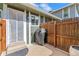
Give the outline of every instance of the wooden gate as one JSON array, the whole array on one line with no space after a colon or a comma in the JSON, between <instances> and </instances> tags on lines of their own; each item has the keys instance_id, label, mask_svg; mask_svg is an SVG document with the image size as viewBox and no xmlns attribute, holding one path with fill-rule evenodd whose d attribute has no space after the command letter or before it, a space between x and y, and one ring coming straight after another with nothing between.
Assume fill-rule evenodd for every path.
<instances>
[{"instance_id":1,"label":"wooden gate","mask_svg":"<svg viewBox=\"0 0 79 59\"><path fill-rule=\"evenodd\" d=\"M2 52L3 51L7 50L6 49L6 21L4 20L0 20L0 55Z\"/></svg>"},{"instance_id":2,"label":"wooden gate","mask_svg":"<svg viewBox=\"0 0 79 59\"><path fill-rule=\"evenodd\" d=\"M55 46L56 44L55 43L56 33L55 28L56 30L56 22L47 22L49 23L45 23L40 25L41 27L46 29L48 32L48 37L46 38L48 38L47 42L50 44Z\"/></svg>"}]
</instances>

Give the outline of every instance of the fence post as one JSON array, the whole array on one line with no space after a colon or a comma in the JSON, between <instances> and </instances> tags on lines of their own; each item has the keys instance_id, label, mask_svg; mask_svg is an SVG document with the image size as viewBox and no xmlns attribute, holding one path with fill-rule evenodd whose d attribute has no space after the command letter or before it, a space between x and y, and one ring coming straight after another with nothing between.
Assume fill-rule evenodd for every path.
<instances>
[{"instance_id":1,"label":"fence post","mask_svg":"<svg viewBox=\"0 0 79 59\"><path fill-rule=\"evenodd\" d=\"M54 44L55 48L57 44L56 35L56 21L54 21Z\"/></svg>"},{"instance_id":2,"label":"fence post","mask_svg":"<svg viewBox=\"0 0 79 59\"><path fill-rule=\"evenodd\" d=\"M60 48L63 48L63 44L62 37L62 30L63 30L62 26L63 24L62 23L64 22L61 22L60 27L60 40L61 44L60 42Z\"/></svg>"}]
</instances>

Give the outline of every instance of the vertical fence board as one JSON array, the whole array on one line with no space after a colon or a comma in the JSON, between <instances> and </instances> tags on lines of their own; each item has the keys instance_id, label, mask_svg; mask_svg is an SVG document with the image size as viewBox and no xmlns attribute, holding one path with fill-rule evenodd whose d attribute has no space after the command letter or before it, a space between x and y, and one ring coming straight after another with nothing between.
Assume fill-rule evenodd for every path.
<instances>
[{"instance_id":1,"label":"vertical fence board","mask_svg":"<svg viewBox=\"0 0 79 59\"><path fill-rule=\"evenodd\" d=\"M1 20L0 23L1 27L0 25L0 54L3 53L1 52L6 50L6 21L5 20Z\"/></svg>"}]
</instances>

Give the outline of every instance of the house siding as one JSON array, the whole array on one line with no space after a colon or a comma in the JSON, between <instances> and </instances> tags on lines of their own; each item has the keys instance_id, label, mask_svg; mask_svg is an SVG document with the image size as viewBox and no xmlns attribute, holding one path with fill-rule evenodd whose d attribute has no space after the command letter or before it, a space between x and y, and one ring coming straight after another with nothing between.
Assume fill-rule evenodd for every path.
<instances>
[{"instance_id":1,"label":"house siding","mask_svg":"<svg viewBox=\"0 0 79 59\"><path fill-rule=\"evenodd\" d=\"M54 13L53 14L58 17L62 18L62 10L61 10L59 11L58 11Z\"/></svg>"},{"instance_id":2,"label":"house siding","mask_svg":"<svg viewBox=\"0 0 79 59\"><path fill-rule=\"evenodd\" d=\"M79 4L76 4L76 11L77 9L76 13L77 11L77 16L79 16Z\"/></svg>"},{"instance_id":3,"label":"house siding","mask_svg":"<svg viewBox=\"0 0 79 59\"><path fill-rule=\"evenodd\" d=\"M70 8L70 18L74 18L75 16L75 5L72 5Z\"/></svg>"},{"instance_id":4,"label":"house siding","mask_svg":"<svg viewBox=\"0 0 79 59\"><path fill-rule=\"evenodd\" d=\"M3 9L3 3L0 3L0 9Z\"/></svg>"},{"instance_id":5,"label":"house siding","mask_svg":"<svg viewBox=\"0 0 79 59\"><path fill-rule=\"evenodd\" d=\"M74 4L72 5L59 10L52 13L54 15L59 17L63 19L68 18L70 18L79 17L77 14L79 13L75 11L77 11L77 10L75 5L79 6L77 5L79 4ZM64 11L67 7L68 11L68 17L64 17ZM62 11L63 11L63 12L62 13Z\"/></svg>"},{"instance_id":6,"label":"house siding","mask_svg":"<svg viewBox=\"0 0 79 59\"><path fill-rule=\"evenodd\" d=\"M0 19L2 17L2 13L3 7L3 3L0 3Z\"/></svg>"},{"instance_id":7,"label":"house siding","mask_svg":"<svg viewBox=\"0 0 79 59\"><path fill-rule=\"evenodd\" d=\"M69 7L63 9L64 12L63 13L63 18L68 18L69 16L68 12L68 8Z\"/></svg>"}]
</instances>

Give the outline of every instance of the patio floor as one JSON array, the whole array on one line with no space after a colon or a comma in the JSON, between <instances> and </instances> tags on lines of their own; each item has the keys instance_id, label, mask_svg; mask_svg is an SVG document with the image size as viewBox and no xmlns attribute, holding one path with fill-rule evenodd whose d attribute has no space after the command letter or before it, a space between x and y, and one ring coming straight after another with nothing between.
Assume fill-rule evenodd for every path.
<instances>
[{"instance_id":1,"label":"patio floor","mask_svg":"<svg viewBox=\"0 0 79 59\"><path fill-rule=\"evenodd\" d=\"M10 48L8 48L8 53L7 51L8 55L10 53L14 53L12 52L17 51L24 48L28 48L28 54L27 52L26 56L69 56L69 53L66 52L54 47L54 46L47 44L46 44L43 46L35 44L29 45L30 46L25 46L25 44L20 44L22 45L13 46ZM3 56L7 54L3 53L2 56L3 54Z\"/></svg>"},{"instance_id":2,"label":"patio floor","mask_svg":"<svg viewBox=\"0 0 79 59\"><path fill-rule=\"evenodd\" d=\"M38 44L34 44L28 47L29 51L27 55L28 56L69 56L69 53L66 52L52 46L53 45L45 44L44 46L36 45Z\"/></svg>"}]
</instances>

